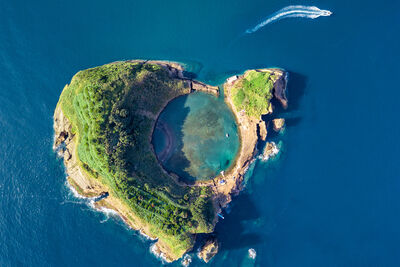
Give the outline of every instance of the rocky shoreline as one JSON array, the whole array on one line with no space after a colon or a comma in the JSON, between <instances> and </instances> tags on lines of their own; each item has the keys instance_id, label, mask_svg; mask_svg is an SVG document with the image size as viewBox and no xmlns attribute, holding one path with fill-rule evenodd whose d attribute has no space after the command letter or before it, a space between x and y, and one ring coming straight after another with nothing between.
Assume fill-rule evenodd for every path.
<instances>
[{"instance_id":1,"label":"rocky shoreline","mask_svg":"<svg viewBox=\"0 0 400 267\"><path fill-rule=\"evenodd\" d=\"M226 83L224 85L225 102L229 106L235 117L239 132L240 144L239 152L232 167L229 170L210 181L196 183L203 185L212 185L215 193L215 205L219 211L231 201L233 195L237 195L242 189L244 176L250 165L255 159L257 152L256 145L259 140L265 141L267 134L267 123L260 118L255 119L247 116L244 110L237 110L232 101L231 90L234 85L239 82L245 77L246 73L240 76L233 76L227 79ZM278 69L260 69L257 71L266 72L271 72L278 77L274 82L274 96L282 105L285 109L287 106L286 91L287 74L284 70ZM268 114L273 113L273 108L271 104Z\"/></svg>"},{"instance_id":2,"label":"rocky shoreline","mask_svg":"<svg viewBox=\"0 0 400 267\"><path fill-rule=\"evenodd\" d=\"M92 177L86 172L78 158L76 146L78 138L77 134L73 133L71 125L68 119L64 115L59 104L57 106L54 115L54 129L55 133L53 149L63 158L69 184L74 187L79 194L85 197L91 197L103 195L107 191L108 196L95 203L97 208L102 207L116 211L121 217L130 227L143 233L153 239L157 239L157 236L151 236L147 223L133 213L125 202L114 195L108 187ZM259 139L257 130L261 127L266 128L265 123L260 119L256 120L249 117L242 111L236 110L231 100L230 90L234 84L242 79L246 75L230 77L224 85L225 97L225 101L234 114L238 126L240 141L240 148L234 163L230 169L212 180L196 182L193 186L209 186L213 188L214 194L214 205L217 213L231 201L233 195L238 194L242 188L243 177L252 161L253 163L256 152L256 145ZM203 91L218 96L220 92L218 87L208 85L185 77L183 67L177 63L160 61L138 61L140 62L157 64L167 69L171 78L184 80L188 88L187 93L188 94L194 91ZM285 93L287 79L285 71L278 69L263 69L257 71L264 71L273 72L277 78L274 82L274 97L282 103L283 107L287 107L287 101ZM178 259L170 253L170 248L159 239L154 246L154 250L165 258L168 263ZM162 110L157 114L145 114L154 118L153 132L157 119ZM173 174L169 174L173 176L176 182L182 184ZM168 99L164 104L164 108L169 102L174 99ZM215 213L215 224L218 217Z\"/></svg>"},{"instance_id":3,"label":"rocky shoreline","mask_svg":"<svg viewBox=\"0 0 400 267\"><path fill-rule=\"evenodd\" d=\"M151 235L146 223L130 211L129 207L120 199L114 195L108 187L90 176L82 167L78 161L76 146L78 137L71 130L71 125L59 106L57 106L54 116L54 124L55 136L53 149L57 151L59 156L62 156L66 170L68 184L74 188L79 195L89 198L92 197L101 196L106 191L109 195L94 204L97 209L105 208L110 209L115 211L129 227L139 231L152 239L157 239L157 237ZM171 261L175 259L168 257L168 247L160 241L157 241L157 245L163 252L166 256L166 260Z\"/></svg>"}]
</instances>

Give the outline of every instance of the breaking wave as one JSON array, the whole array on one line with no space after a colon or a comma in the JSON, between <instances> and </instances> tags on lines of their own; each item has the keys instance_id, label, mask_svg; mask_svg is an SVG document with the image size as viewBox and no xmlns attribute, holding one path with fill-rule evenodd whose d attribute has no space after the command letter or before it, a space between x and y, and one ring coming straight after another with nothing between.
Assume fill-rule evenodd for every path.
<instances>
[{"instance_id":1,"label":"breaking wave","mask_svg":"<svg viewBox=\"0 0 400 267\"><path fill-rule=\"evenodd\" d=\"M153 243L150 247L150 251L156 258L160 259L163 264L167 263L167 257L166 259L165 254L160 251L157 246L156 243Z\"/></svg>"},{"instance_id":2,"label":"breaking wave","mask_svg":"<svg viewBox=\"0 0 400 267\"><path fill-rule=\"evenodd\" d=\"M292 6L288 6L279 10L254 27L246 30L245 33L249 34L255 32L261 28L271 23L287 18L295 18L297 17L314 19L323 16L329 16L333 13L328 10L322 10L315 6L310 6L294 5Z\"/></svg>"}]
</instances>

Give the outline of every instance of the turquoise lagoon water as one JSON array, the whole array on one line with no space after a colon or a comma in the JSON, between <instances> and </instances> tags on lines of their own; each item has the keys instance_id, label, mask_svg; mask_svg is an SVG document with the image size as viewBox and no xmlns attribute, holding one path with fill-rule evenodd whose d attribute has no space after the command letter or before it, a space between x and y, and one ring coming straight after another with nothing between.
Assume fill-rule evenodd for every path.
<instances>
[{"instance_id":1,"label":"turquoise lagoon water","mask_svg":"<svg viewBox=\"0 0 400 267\"><path fill-rule=\"evenodd\" d=\"M170 102L160 115L153 136L153 144L158 158L166 170L176 173L182 178L188 182L199 180L207 180L214 177L224 170L230 167L239 149L239 140L236 123L234 116L223 100L223 96L218 98L214 96L204 93L198 92L188 95L179 97Z\"/></svg>"},{"instance_id":2,"label":"turquoise lagoon water","mask_svg":"<svg viewBox=\"0 0 400 267\"><path fill-rule=\"evenodd\" d=\"M207 266L398 266L400 235L400 166L398 158L400 151L400 125L398 116L400 44L400 2L395 0L353 0L294 1L290 0L150 1L117 0L113 1L0 0L0 266L159 266L162 262L150 253L149 247L153 242L130 230L116 217L93 211L84 200L74 197L66 186L63 166L51 149L53 138L52 115L62 89L77 71L117 60L141 58L166 59L188 63L200 81L220 85L225 78L251 68L279 66L290 71L289 94L289 109L278 114L288 120L285 134L270 137L283 142L284 150L278 161L263 163L257 160L249 176L245 189L223 213L225 218L218 223L216 232L221 244L220 252ZM268 25L251 34L243 34L279 9L290 5L314 5L334 12L333 16L314 19L287 18ZM254 261L248 257L248 248L254 248L258 254ZM191 253L193 266L205 266ZM181 266L179 261L168 266Z\"/></svg>"}]
</instances>

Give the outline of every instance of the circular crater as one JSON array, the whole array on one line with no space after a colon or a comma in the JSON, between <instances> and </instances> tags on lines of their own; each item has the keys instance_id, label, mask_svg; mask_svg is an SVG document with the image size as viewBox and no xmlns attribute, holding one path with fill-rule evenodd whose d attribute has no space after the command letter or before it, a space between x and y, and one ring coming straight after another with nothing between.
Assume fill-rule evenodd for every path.
<instances>
[{"instance_id":1,"label":"circular crater","mask_svg":"<svg viewBox=\"0 0 400 267\"><path fill-rule=\"evenodd\" d=\"M218 98L205 93L198 92L187 95L178 97L170 102L162 112L157 120L152 139L152 143L158 159L163 167L168 171L176 174L186 182L205 181L214 177L231 166L239 149L239 142L238 131L234 116L222 98Z\"/></svg>"}]
</instances>

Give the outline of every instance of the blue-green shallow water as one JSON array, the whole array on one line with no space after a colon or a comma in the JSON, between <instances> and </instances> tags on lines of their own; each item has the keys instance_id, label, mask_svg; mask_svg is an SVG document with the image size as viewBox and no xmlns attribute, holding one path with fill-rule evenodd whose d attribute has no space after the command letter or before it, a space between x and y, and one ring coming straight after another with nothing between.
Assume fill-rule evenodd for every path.
<instances>
[{"instance_id":1,"label":"blue-green shallow water","mask_svg":"<svg viewBox=\"0 0 400 267\"><path fill-rule=\"evenodd\" d=\"M168 59L194 63L199 80L218 84L229 75L249 68L279 66L291 71L289 90L290 107L284 115L289 120L286 131L282 138L285 149L278 162L269 165L258 162L244 192L234 200L231 211L217 227L222 249L209 266L399 266L400 218L400 166L398 158L400 126L397 112L399 95L399 60L400 2L395 0L333 1L193 1L39 1L1 0L0 8L0 266L157 266L161 263L149 253L149 241L143 241L114 218L104 222L104 215L93 212L70 195L64 184L65 176L62 165L51 150L52 137L52 115L62 88L78 70L122 59L143 58ZM290 19L269 25L256 33L236 39L245 30L280 8L293 4L314 5L334 12L334 16L315 19ZM246 251L251 247L257 251L256 261L249 261ZM195 257L191 266L202 265Z\"/></svg>"},{"instance_id":2,"label":"blue-green shallow water","mask_svg":"<svg viewBox=\"0 0 400 267\"><path fill-rule=\"evenodd\" d=\"M153 135L152 142L158 158L162 165L169 171L176 173L183 179L188 182L192 182L198 180L207 180L213 178L221 172L231 166L239 148L239 140L236 123L234 116L225 103L222 95L218 98L212 95L200 92L196 92L189 95L179 97L171 101L159 116Z\"/></svg>"}]
</instances>

